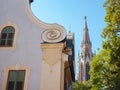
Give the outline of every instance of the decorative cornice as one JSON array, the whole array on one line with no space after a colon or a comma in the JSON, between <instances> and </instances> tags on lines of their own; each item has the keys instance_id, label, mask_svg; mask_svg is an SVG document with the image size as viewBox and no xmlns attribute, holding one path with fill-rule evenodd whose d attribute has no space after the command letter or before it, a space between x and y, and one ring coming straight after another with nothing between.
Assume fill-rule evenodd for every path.
<instances>
[{"instance_id":1,"label":"decorative cornice","mask_svg":"<svg viewBox=\"0 0 120 90\"><path fill-rule=\"evenodd\" d=\"M48 44L42 43L44 44L41 44L42 49L51 48L62 48L63 50L64 46L64 43L61 43L57 44L59 43L53 44Z\"/></svg>"}]
</instances>

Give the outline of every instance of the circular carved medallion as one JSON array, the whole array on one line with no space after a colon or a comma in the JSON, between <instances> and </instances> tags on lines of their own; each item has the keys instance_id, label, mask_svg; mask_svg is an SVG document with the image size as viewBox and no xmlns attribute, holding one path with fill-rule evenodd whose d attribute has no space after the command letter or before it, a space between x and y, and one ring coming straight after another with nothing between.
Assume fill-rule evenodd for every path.
<instances>
[{"instance_id":1,"label":"circular carved medallion","mask_svg":"<svg viewBox=\"0 0 120 90\"><path fill-rule=\"evenodd\" d=\"M65 37L65 30L52 29L49 29L45 30L42 34L42 38L45 42L54 43L62 41Z\"/></svg>"}]
</instances>

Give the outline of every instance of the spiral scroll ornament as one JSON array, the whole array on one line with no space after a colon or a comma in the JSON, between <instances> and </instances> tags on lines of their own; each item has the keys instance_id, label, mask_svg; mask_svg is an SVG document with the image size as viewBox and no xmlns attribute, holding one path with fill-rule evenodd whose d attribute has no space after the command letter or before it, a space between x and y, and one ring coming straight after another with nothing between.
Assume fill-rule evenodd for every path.
<instances>
[{"instance_id":1,"label":"spiral scroll ornament","mask_svg":"<svg viewBox=\"0 0 120 90\"><path fill-rule=\"evenodd\" d=\"M45 42L54 43L62 41L65 37L65 31L64 30L52 29L49 29L45 30L42 34L42 38Z\"/></svg>"}]
</instances>

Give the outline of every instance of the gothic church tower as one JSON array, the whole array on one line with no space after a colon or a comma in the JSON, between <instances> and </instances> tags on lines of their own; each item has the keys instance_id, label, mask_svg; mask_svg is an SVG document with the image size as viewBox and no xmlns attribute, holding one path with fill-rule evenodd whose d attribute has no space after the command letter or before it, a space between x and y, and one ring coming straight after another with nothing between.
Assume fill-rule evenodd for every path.
<instances>
[{"instance_id":1,"label":"gothic church tower","mask_svg":"<svg viewBox=\"0 0 120 90\"><path fill-rule=\"evenodd\" d=\"M82 82L80 81L86 81L90 78L89 74L90 66L89 68L89 63L91 60L93 55L92 52L92 45L90 39L87 25L86 17L85 15L85 20L84 29L83 38L81 46L81 50L82 50L81 54L79 54L78 59L79 59L78 63L79 61L79 66L78 71L79 69L78 74L78 81Z\"/></svg>"}]
</instances>

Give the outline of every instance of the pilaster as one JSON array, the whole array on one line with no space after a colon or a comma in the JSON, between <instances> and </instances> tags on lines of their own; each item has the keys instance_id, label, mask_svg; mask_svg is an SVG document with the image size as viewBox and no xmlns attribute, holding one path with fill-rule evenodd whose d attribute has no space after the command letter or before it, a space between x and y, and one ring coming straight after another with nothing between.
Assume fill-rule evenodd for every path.
<instances>
[{"instance_id":1,"label":"pilaster","mask_svg":"<svg viewBox=\"0 0 120 90\"><path fill-rule=\"evenodd\" d=\"M41 76L40 90L63 90L62 86L61 88L62 84L63 76L60 74L63 73L63 69L62 65L63 67L62 60L62 53L64 46L64 44L62 43L58 43L52 44L54 43L50 44L52 43L43 43L45 44L41 44L41 45L43 52L42 66L41 71L42 71Z\"/></svg>"}]
</instances>

